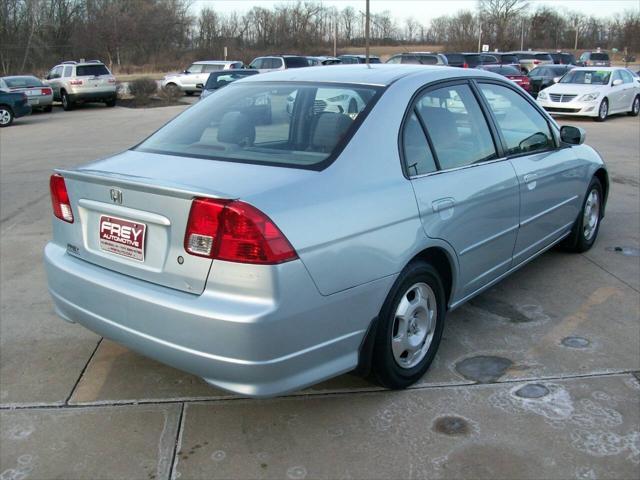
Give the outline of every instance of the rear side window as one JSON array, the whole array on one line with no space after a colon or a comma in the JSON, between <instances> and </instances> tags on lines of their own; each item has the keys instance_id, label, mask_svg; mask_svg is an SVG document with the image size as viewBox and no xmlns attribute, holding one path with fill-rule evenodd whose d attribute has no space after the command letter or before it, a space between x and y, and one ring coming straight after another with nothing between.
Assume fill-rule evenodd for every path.
<instances>
[{"instance_id":1,"label":"rear side window","mask_svg":"<svg viewBox=\"0 0 640 480\"><path fill-rule=\"evenodd\" d=\"M553 58L548 54L535 54L535 59L546 61L553 61Z\"/></svg>"},{"instance_id":2,"label":"rear side window","mask_svg":"<svg viewBox=\"0 0 640 480\"><path fill-rule=\"evenodd\" d=\"M421 96L415 106L415 110L425 126L427 134L434 149L436 163L443 169L450 169L497 158L496 151L490 131L483 114L469 86L462 84L430 90Z\"/></svg>"},{"instance_id":3,"label":"rear side window","mask_svg":"<svg viewBox=\"0 0 640 480\"><path fill-rule=\"evenodd\" d=\"M93 65L84 65L76 67L76 76L93 76L110 75L110 73L106 67L106 66L99 64Z\"/></svg>"},{"instance_id":4,"label":"rear side window","mask_svg":"<svg viewBox=\"0 0 640 480\"><path fill-rule=\"evenodd\" d=\"M517 93L509 88L493 84L480 84L480 88L492 111L506 144L506 155L515 155L547 150L554 147L554 141L547 121L530 103Z\"/></svg>"},{"instance_id":5,"label":"rear side window","mask_svg":"<svg viewBox=\"0 0 640 480\"><path fill-rule=\"evenodd\" d=\"M310 66L306 58L302 57L285 57L284 62L287 68L298 68ZM277 68L281 65L277 65L279 66L274 68Z\"/></svg>"},{"instance_id":6,"label":"rear side window","mask_svg":"<svg viewBox=\"0 0 640 480\"><path fill-rule=\"evenodd\" d=\"M415 110L406 122L403 128L402 140L404 159L406 170L409 176L417 176L433 172L437 170L434 158L423 129L417 116Z\"/></svg>"},{"instance_id":7,"label":"rear side window","mask_svg":"<svg viewBox=\"0 0 640 480\"><path fill-rule=\"evenodd\" d=\"M73 67L69 66L65 66L67 67L64 67L63 77L71 77L72 75L72 73Z\"/></svg>"},{"instance_id":8,"label":"rear side window","mask_svg":"<svg viewBox=\"0 0 640 480\"><path fill-rule=\"evenodd\" d=\"M210 72L223 70L224 66L225 65L217 64L205 64L203 68L203 73L208 73Z\"/></svg>"},{"instance_id":9,"label":"rear side window","mask_svg":"<svg viewBox=\"0 0 640 480\"><path fill-rule=\"evenodd\" d=\"M377 97L379 87L362 87L358 85L334 85L321 83L269 82L234 82L224 88L223 93L214 93L204 101L194 105L150 137L135 149L142 151L217 160L307 168L318 166L336 152L356 128L358 118Z\"/></svg>"},{"instance_id":10,"label":"rear side window","mask_svg":"<svg viewBox=\"0 0 640 480\"><path fill-rule=\"evenodd\" d=\"M397 55L388 59L386 63L393 64L397 64L401 63L402 59L402 56L398 55Z\"/></svg>"},{"instance_id":11,"label":"rear side window","mask_svg":"<svg viewBox=\"0 0 640 480\"><path fill-rule=\"evenodd\" d=\"M445 55L447 59L449 64L461 64L465 62L465 58L463 55L459 54L451 54L447 53Z\"/></svg>"},{"instance_id":12,"label":"rear side window","mask_svg":"<svg viewBox=\"0 0 640 480\"><path fill-rule=\"evenodd\" d=\"M467 63L470 67L474 67L480 64L481 60L479 55L465 55L465 63Z\"/></svg>"}]
</instances>

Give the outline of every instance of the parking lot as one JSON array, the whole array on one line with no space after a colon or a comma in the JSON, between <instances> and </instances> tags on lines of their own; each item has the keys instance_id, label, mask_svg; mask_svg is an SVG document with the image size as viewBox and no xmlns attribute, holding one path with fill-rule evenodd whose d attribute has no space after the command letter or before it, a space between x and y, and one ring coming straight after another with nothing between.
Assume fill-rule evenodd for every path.
<instances>
[{"instance_id":1,"label":"parking lot","mask_svg":"<svg viewBox=\"0 0 640 480\"><path fill-rule=\"evenodd\" d=\"M640 469L640 123L637 117L616 116L601 124L588 119L561 120L587 130L587 141L607 160L612 184L606 215L595 248L581 255L550 251L450 315L437 358L422 382L405 391L387 391L349 374L284 397L265 400L242 399L206 385L202 380L142 357L79 326L69 324L56 317L47 291L41 253L52 232L48 180L53 167L69 167L125 150L183 110L184 106L146 109L87 107L66 113L57 105L52 113L26 116L0 132L0 299L0 480L35 478L95 479L328 478L638 478Z\"/></svg>"}]
</instances>

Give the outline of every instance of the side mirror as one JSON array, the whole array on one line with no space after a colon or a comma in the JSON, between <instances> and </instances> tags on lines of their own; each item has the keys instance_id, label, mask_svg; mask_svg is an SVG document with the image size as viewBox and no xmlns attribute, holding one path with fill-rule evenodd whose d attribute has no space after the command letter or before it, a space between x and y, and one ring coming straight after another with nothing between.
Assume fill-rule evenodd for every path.
<instances>
[{"instance_id":1,"label":"side mirror","mask_svg":"<svg viewBox=\"0 0 640 480\"><path fill-rule=\"evenodd\" d=\"M554 77L553 80L554 83L558 83L560 81L561 77Z\"/></svg>"},{"instance_id":2,"label":"side mirror","mask_svg":"<svg viewBox=\"0 0 640 480\"><path fill-rule=\"evenodd\" d=\"M585 130L579 127L566 125L561 127L560 132L561 141L568 144L575 145L580 145L584 143L586 136Z\"/></svg>"},{"instance_id":3,"label":"side mirror","mask_svg":"<svg viewBox=\"0 0 640 480\"><path fill-rule=\"evenodd\" d=\"M614 86L618 86L622 84L623 82L623 80L621 79L615 79L612 84Z\"/></svg>"},{"instance_id":4,"label":"side mirror","mask_svg":"<svg viewBox=\"0 0 640 480\"><path fill-rule=\"evenodd\" d=\"M200 89L204 89L204 84L202 83L198 83L197 85L196 83L196 88Z\"/></svg>"}]
</instances>

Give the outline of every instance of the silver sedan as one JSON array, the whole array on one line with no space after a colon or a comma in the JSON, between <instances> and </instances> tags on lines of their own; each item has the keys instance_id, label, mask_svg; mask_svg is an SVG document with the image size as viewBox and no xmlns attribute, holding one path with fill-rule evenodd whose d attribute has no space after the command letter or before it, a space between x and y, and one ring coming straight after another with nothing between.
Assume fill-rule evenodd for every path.
<instances>
[{"instance_id":1,"label":"silver sedan","mask_svg":"<svg viewBox=\"0 0 640 480\"><path fill-rule=\"evenodd\" d=\"M350 371L373 375L382 386L402 389L419 380L432 363L442 336L446 314L557 244L578 253L589 249L597 239L609 189L607 169L597 152L585 144L581 128L557 125L522 89L498 75L473 69L403 65L355 65L290 70L247 77L211 94L129 151L72 169L57 170L51 178L53 236L44 254L50 291L59 315L153 358L203 377L210 384L248 396L275 396ZM358 112L324 109L326 95L358 98ZM258 122L268 97L271 123Z\"/></svg>"},{"instance_id":2,"label":"silver sedan","mask_svg":"<svg viewBox=\"0 0 640 480\"><path fill-rule=\"evenodd\" d=\"M38 109L48 113L52 110L53 98L53 93L52 89L37 78L33 76L7 76L5 77L0 77L0 89L11 92L25 93L33 110Z\"/></svg>"}]
</instances>

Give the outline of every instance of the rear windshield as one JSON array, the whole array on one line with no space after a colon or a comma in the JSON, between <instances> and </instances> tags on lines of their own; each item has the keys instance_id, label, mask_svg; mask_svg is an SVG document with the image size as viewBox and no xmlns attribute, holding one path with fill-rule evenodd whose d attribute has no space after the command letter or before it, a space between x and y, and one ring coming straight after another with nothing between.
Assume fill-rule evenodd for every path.
<instances>
[{"instance_id":1,"label":"rear windshield","mask_svg":"<svg viewBox=\"0 0 640 480\"><path fill-rule=\"evenodd\" d=\"M284 61L287 68L297 68L310 66L306 58L304 57L284 57Z\"/></svg>"},{"instance_id":2,"label":"rear windshield","mask_svg":"<svg viewBox=\"0 0 640 480\"><path fill-rule=\"evenodd\" d=\"M212 89L220 88L225 85L239 79L258 73L257 71L239 72L228 71L230 73L219 74L215 73L210 75L209 76L205 85L205 89L211 90Z\"/></svg>"},{"instance_id":3,"label":"rear windshield","mask_svg":"<svg viewBox=\"0 0 640 480\"><path fill-rule=\"evenodd\" d=\"M541 53L543 54L535 54L534 58L540 60L548 61L552 61L553 60L550 54L546 53Z\"/></svg>"},{"instance_id":4,"label":"rear windshield","mask_svg":"<svg viewBox=\"0 0 640 480\"><path fill-rule=\"evenodd\" d=\"M202 101L194 105L139 145L135 150L165 154L237 162L307 168L320 168L323 162L339 152L358 124L361 116L366 114L375 102L381 89L377 87L338 84L281 82L239 82L217 91Z\"/></svg>"},{"instance_id":5,"label":"rear windshield","mask_svg":"<svg viewBox=\"0 0 640 480\"><path fill-rule=\"evenodd\" d=\"M502 75L522 75L521 71L515 67L511 66L501 66L497 68L492 68L488 70L494 72L501 74Z\"/></svg>"},{"instance_id":6,"label":"rear windshield","mask_svg":"<svg viewBox=\"0 0 640 480\"><path fill-rule=\"evenodd\" d=\"M370 64L380 64L381 62L379 58L380 57L376 57L370 56L369 61ZM361 62L362 63L366 63L366 61L364 57Z\"/></svg>"},{"instance_id":7,"label":"rear windshield","mask_svg":"<svg viewBox=\"0 0 640 480\"><path fill-rule=\"evenodd\" d=\"M608 84L611 75L611 71L587 70L572 70L562 77L559 83L604 85Z\"/></svg>"},{"instance_id":8,"label":"rear windshield","mask_svg":"<svg viewBox=\"0 0 640 480\"><path fill-rule=\"evenodd\" d=\"M93 76L110 75L110 73L106 66L101 64L95 64L97 65L92 65L76 66L76 76Z\"/></svg>"},{"instance_id":9,"label":"rear windshield","mask_svg":"<svg viewBox=\"0 0 640 480\"><path fill-rule=\"evenodd\" d=\"M407 64L414 64L433 65L437 64L438 60L436 56L432 55L403 55L400 63Z\"/></svg>"},{"instance_id":10,"label":"rear windshield","mask_svg":"<svg viewBox=\"0 0 640 480\"><path fill-rule=\"evenodd\" d=\"M604 53L591 53L590 58L592 60L603 60L607 61L610 59L609 58L608 54Z\"/></svg>"},{"instance_id":11,"label":"rear windshield","mask_svg":"<svg viewBox=\"0 0 640 480\"><path fill-rule=\"evenodd\" d=\"M21 88L40 87L44 86L41 81L34 77L15 77L11 78L4 78L5 83L6 83L8 88Z\"/></svg>"},{"instance_id":12,"label":"rear windshield","mask_svg":"<svg viewBox=\"0 0 640 480\"><path fill-rule=\"evenodd\" d=\"M501 62L504 63L514 63L512 64L518 63L518 59L517 56L513 55L501 55Z\"/></svg>"},{"instance_id":13,"label":"rear windshield","mask_svg":"<svg viewBox=\"0 0 640 480\"><path fill-rule=\"evenodd\" d=\"M447 59L449 64L456 63L464 63L465 59L464 55L460 54L451 53L446 53L445 55Z\"/></svg>"}]
</instances>

